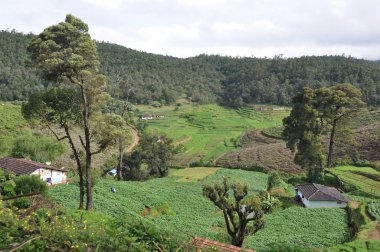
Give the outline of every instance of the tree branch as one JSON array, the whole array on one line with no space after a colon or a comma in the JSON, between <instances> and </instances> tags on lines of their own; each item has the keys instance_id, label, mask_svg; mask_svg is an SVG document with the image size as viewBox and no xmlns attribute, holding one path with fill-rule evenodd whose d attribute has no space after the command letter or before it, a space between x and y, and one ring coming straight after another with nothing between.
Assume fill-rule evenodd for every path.
<instances>
[{"instance_id":1,"label":"tree branch","mask_svg":"<svg viewBox=\"0 0 380 252\"><path fill-rule=\"evenodd\" d=\"M50 126L51 125L47 124L48 129L52 132L58 141L60 141L67 138L69 137L66 135L62 137L59 137L55 132Z\"/></svg>"},{"instance_id":2,"label":"tree branch","mask_svg":"<svg viewBox=\"0 0 380 252\"><path fill-rule=\"evenodd\" d=\"M83 148L86 149L85 143L84 142L81 136L79 134L78 136L79 138Z\"/></svg>"}]
</instances>

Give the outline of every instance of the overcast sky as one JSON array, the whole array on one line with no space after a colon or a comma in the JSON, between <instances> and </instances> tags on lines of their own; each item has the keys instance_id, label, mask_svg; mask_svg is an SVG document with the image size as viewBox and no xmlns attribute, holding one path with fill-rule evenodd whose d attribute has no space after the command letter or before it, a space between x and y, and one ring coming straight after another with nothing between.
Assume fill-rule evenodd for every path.
<instances>
[{"instance_id":1,"label":"overcast sky","mask_svg":"<svg viewBox=\"0 0 380 252\"><path fill-rule=\"evenodd\" d=\"M373 59L380 59L380 0L374 0L103 0L1 0L0 29L14 29L26 33L39 33L48 26L64 21L66 14L70 13L80 18L89 25L91 36L97 40L120 44L130 48L153 53L183 57L193 56L204 53L237 56L272 57L281 53L286 57L295 57L305 55L350 55L358 58Z\"/></svg>"}]
</instances>

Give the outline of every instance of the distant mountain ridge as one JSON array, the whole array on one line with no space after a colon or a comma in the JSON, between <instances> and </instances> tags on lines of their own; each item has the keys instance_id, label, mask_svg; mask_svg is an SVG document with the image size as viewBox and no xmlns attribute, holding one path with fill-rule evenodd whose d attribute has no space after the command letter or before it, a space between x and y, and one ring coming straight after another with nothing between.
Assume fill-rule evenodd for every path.
<instances>
[{"instance_id":1,"label":"distant mountain ridge","mask_svg":"<svg viewBox=\"0 0 380 252\"><path fill-rule=\"evenodd\" d=\"M285 59L280 57L270 58L249 58L227 57L215 55L202 55L184 59L141 52L118 45L101 42L97 42L98 50L101 62L101 72L108 76L109 91L113 96L125 98L130 90L130 100L136 103L150 104L154 102L164 104L173 103L179 98L186 98L198 103L212 103L216 102L229 106L236 107L252 103L269 103L283 105L289 104L293 96L305 86L315 87L328 86L338 83L349 82L361 88L364 98L369 105L380 106L380 65L375 62L340 56L311 56ZM40 80L35 69L27 66L28 58L26 47L33 35L26 35L16 32L0 31L0 100L25 100L32 93L43 89L52 84Z\"/></svg>"}]
</instances>

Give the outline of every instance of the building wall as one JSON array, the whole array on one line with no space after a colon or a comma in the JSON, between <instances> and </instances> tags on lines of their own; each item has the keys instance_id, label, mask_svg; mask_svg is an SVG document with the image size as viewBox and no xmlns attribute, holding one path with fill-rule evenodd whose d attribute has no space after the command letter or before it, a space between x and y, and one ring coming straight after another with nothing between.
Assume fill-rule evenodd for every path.
<instances>
[{"instance_id":1,"label":"building wall","mask_svg":"<svg viewBox=\"0 0 380 252\"><path fill-rule=\"evenodd\" d=\"M301 197L301 199L306 208L345 208L347 205L347 203L343 202L339 203L338 201L310 201L303 197L303 195L298 190L297 194Z\"/></svg>"},{"instance_id":2,"label":"building wall","mask_svg":"<svg viewBox=\"0 0 380 252\"><path fill-rule=\"evenodd\" d=\"M39 175L42 180L48 182L48 181L52 182L49 184L55 184L66 183L67 179L67 173L62 171L53 170L45 169L39 169L32 173L34 175Z\"/></svg>"}]
</instances>

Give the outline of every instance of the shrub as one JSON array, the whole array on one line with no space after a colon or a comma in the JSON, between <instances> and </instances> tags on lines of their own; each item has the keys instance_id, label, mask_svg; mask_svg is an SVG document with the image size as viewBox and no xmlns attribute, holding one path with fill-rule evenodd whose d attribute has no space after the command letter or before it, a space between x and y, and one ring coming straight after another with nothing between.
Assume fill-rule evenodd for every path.
<instances>
[{"instance_id":1,"label":"shrub","mask_svg":"<svg viewBox=\"0 0 380 252\"><path fill-rule=\"evenodd\" d=\"M375 220L380 221L380 201L374 202L376 201L368 203L368 211L369 213Z\"/></svg>"},{"instance_id":2,"label":"shrub","mask_svg":"<svg viewBox=\"0 0 380 252\"><path fill-rule=\"evenodd\" d=\"M0 194L7 197L16 195L15 194L15 182L12 180L11 180L4 182L0 183Z\"/></svg>"},{"instance_id":3,"label":"shrub","mask_svg":"<svg viewBox=\"0 0 380 252\"><path fill-rule=\"evenodd\" d=\"M15 185L15 190L16 194L23 194L38 193L44 194L46 193L48 188L47 183L41 180L39 176L35 175L27 176L29 175L23 175L25 176L20 176L15 179L16 187Z\"/></svg>"},{"instance_id":4,"label":"shrub","mask_svg":"<svg viewBox=\"0 0 380 252\"><path fill-rule=\"evenodd\" d=\"M30 204L30 200L29 199L24 197L25 198L19 198L14 200L12 204L13 206L18 208L20 209L24 209L29 208Z\"/></svg>"}]
</instances>

